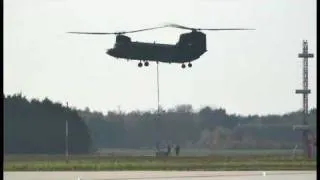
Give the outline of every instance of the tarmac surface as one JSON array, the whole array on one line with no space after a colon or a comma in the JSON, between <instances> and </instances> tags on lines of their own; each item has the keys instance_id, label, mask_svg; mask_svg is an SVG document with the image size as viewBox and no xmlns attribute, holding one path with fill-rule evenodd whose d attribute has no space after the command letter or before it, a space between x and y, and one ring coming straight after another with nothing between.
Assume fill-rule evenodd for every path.
<instances>
[{"instance_id":1,"label":"tarmac surface","mask_svg":"<svg viewBox=\"0 0 320 180\"><path fill-rule=\"evenodd\" d=\"M184 179L191 180L208 180L212 179L217 180L285 180L283 179L291 180L316 180L316 171L265 171L267 172L259 171L93 171L89 172L77 171L69 171L59 172L55 171L47 172L4 172L3 174L4 180L143 180L147 179L154 180L164 180L168 179L173 180L180 180Z\"/></svg>"}]
</instances>

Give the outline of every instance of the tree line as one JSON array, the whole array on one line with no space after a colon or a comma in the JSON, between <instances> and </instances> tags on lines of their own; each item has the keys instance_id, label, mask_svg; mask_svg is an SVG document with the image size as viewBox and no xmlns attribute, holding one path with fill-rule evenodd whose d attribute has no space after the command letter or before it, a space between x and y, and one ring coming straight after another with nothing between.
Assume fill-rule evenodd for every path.
<instances>
[{"instance_id":1,"label":"tree line","mask_svg":"<svg viewBox=\"0 0 320 180\"><path fill-rule=\"evenodd\" d=\"M301 111L293 112L282 115L267 115L263 116L253 115L245 116L234 114L227 114L223 108L214 109L210 107L205 107L196 112L191 105L179 105L174 108L166 110L162 110L159 115L153 111L134 111L129 113L110 111L106 114L100 112L92 111L88 108L83 110L66 107L59 103L55 103L47 98L41 101L36 99L28 100L20 94L10 95L4 97L4 154L14 153L59 154L65 153L65 123L68 119L69 129L69 152L72 154L80 154L91 153L100 148L155 148L157 142L161 142L164 144L178 144L183 148L237 149L244 149L293 148L296 144L301 145L301 132L293 131L292 126L295 124L301 124L303 115ZM312 109L308 117L308 121L314 132L316 128L316 109Z\"/></svg>"},{"instance_id":2,"label":"tree line","mask_svg":"<svg viewBox=\"0 0 320 180\"><path fill-rule=\"evenodd\" d=\"M147 111L136 111L127 113L119 112L109 112L105 115L100 112L92 112L88 107L84 110L79 110L79 114L86 122L92 134L93 142L95 148L155 148L157 142L162 142L162 144L178 144L182 147L197 148L224 149L290 149L297 145L301 145L301 132L293 130L293 125L301 124L303 116L302 111L292 112L282 115L268 115L262 116L254 115L244 116L233 114L227 114L225 109L205 107L196 112L193 109L191 105L178 105L177 107L161 112L158 117L157 112ZM316 129L316 109L312 109L308 117L308 121L314 133Z\"/></svg>"},{"instance_id":3,"label":"tree line","mask_svg":"<svg viewBox=\"0 0 320 180\"><path fill-rule=\"evenodd\" d=\"M42 101L32 99L34 100L29 101L19 93L11 96L4 96L4 154L63 154L65 151L65 128L66 120L68 120L69 129L68 136L70 154L82 154L91 152L92 143L88 128L86 124L78 114L76 110L65 107L58 103L54 103L46 98Z\"/></svg>"}]
</instances>

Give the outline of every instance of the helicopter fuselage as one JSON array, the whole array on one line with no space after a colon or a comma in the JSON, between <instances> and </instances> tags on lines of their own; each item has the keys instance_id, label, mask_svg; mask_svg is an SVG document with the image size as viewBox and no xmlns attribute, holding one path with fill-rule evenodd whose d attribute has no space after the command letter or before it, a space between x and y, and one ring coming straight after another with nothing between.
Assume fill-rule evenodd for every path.
<instances>
[{"instance_id":1,"label":"helicopter fuselage","mask_svg":"<svg viewBox=\"0 0 320 180\"><path fill-rule=\"evenodd\" d=\"M203 32L193 31L195 32L185 33L180 35L179 41L175 44L161 44L157 43L137 42L132 42L128 36L120 35L116 36L116 42L113 48L108 49L106 53L113 57L133 60L148 61L164 62L169 63L182 63L194 61L207 51L206 48L206 36Z\"/></svg>"},{"instance_id":2,"label":"helicopter fuselage","mask_svg":"<svg viewBox=\"0 0 320 180\"><path fill-rule=\"evenodd\" d=\"M203 31L201 30L214 31L245 30L253 30L255 29L241 28L193 28L180 25L176 24L166 24L166 25L155 27L128 31L116 32L69 32L67 33L80 34L105 35L116 34L116 42L113 48L107 50L107 54L114 57L119 58L130 60L136 60L140 61L138 64L139 68L143 66L142 60L145 66L149 66L149 61L172 63L181 63L183 69L187 66L183 63L189 62L187 67L192 67L191 61L193 61L197 59L207 51L206 46L206 35L200 31ZM181 34L179 40L176 44L164 44L141 42L132 42L130 37L123 35L123 34L140 32L163 28L172 27L181 29L192 30L188 33Z\"/></svg>"}]
</instances>

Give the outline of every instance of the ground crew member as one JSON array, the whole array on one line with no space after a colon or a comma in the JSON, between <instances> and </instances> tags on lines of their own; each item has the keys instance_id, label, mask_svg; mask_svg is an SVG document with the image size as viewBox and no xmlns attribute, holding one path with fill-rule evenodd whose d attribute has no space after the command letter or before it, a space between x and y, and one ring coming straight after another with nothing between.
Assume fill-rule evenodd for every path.
<instances>
[{"instance_id":1,"label":"ground crew member","mask_svg":"<svg viewBox=\"0 0 320 180\"><path fill-rule=\"evenodd\" d=\"M168 155L170 155L171 151L171 146L169 144L167 148Z\"/></svg>"},{"instance_id":2,"label":"ground crew member","mask_svg":"<svg viewBox=\"0 0 320 180\"><path fill-rule=\"evenodd\" d=\"M178 145L176 145L175 150L176 156L179 156L180 150L180 146Z\"/></svg>"}]
</instances>

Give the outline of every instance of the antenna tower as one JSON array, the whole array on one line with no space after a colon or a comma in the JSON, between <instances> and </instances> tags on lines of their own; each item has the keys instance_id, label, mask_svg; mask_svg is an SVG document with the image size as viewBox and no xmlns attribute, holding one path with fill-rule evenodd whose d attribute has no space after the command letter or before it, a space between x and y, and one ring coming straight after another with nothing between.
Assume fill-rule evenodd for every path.
<instances>
[{"instance_id":1,"label":"antenna tower","mask_svg":"<svg viewBox=\"0 0 320 180\"><path fill-rule=\"evenodd\" d=\"M304 151L310 159L312 155L312 145L311 145L309 137L310 137L311 133L307 120L308 114L308 96L311 92L311 91L308 87L308 58L313 58L314 56L313 54L308 52L308 44L307 40L303 40L303 52L298 54L298 58L303 58L303 76L302 74L303 80L303 85L302 89L298 89L296 90L296 94L302 94L303 100L303 116L302 125L296 125L294 126L294 130L301 130L302 132L302 142Z\"/></svg>"}]
</instances>

